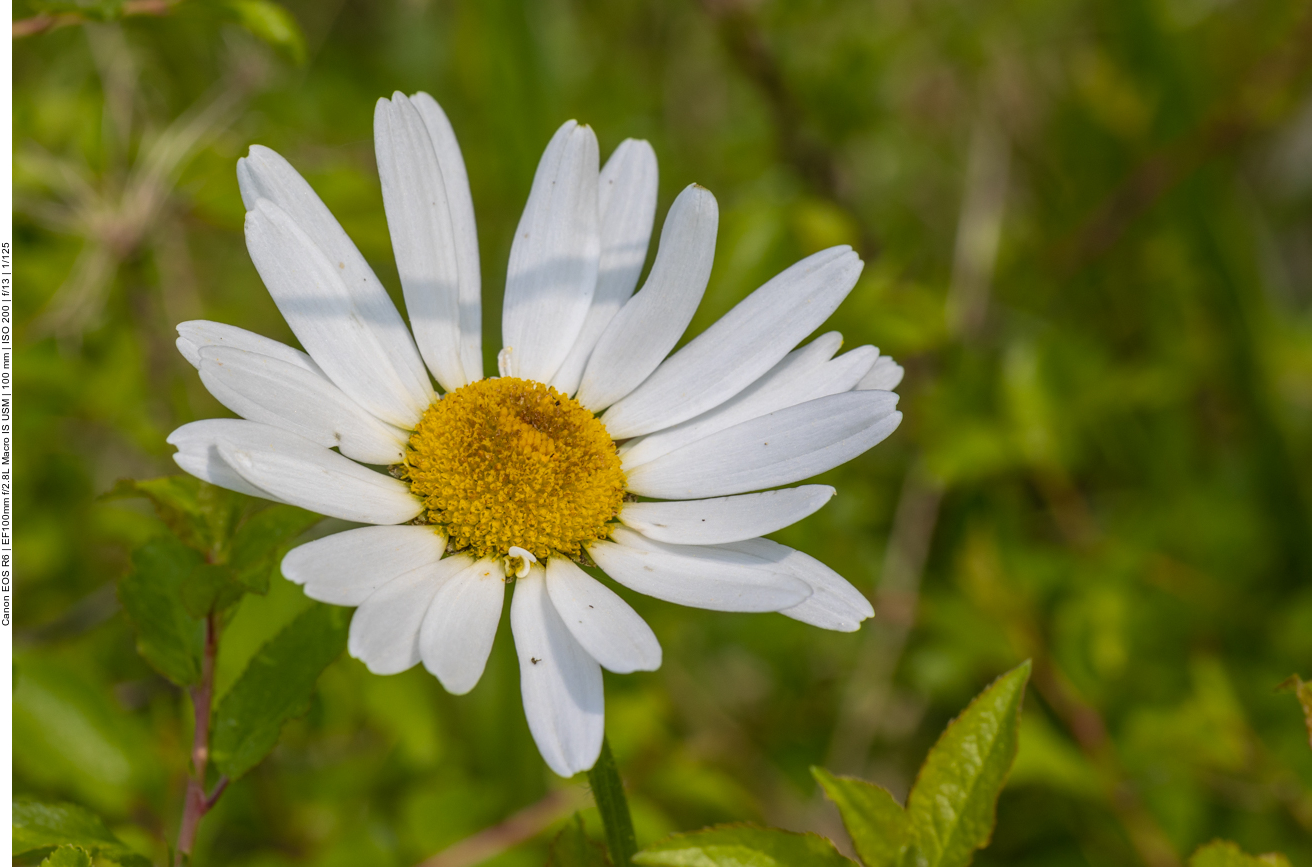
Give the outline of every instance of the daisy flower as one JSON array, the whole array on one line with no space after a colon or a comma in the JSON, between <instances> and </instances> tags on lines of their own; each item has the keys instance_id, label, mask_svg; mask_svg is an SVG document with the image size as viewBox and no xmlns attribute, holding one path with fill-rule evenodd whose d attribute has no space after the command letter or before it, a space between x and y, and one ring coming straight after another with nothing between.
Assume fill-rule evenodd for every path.
<instances>
[{"instance_id":1,"label":"daisy flower","mask_svg":"<svg viewBox=\"0 0 1312 867\"><path fill-rule=\"evenodd\" d=\"M177 345L214 397L240 417L184 424L167 438L182 469L215 485L366 525L304 544L287 554L281 571L315 600L357 608L350 625L348 651L378 674L399 673L421 662L455 695L470 691L481 678L511 583L510 617L528 726L548 766L564 777L592 767L603 739L602 667L618 673L658 669L662 650L652 630L620 596L580 566L594 566L630 590L682 605L722 611L776 612L822 628L851 631L874 612L865 597L829 568L805 554L762 537L816 512L835 492L825 485L783 487L838 466L884 440L901 422L894 393L903 370L869 345L836 356L842 337L831 332L795 348L827 319L854 286L863 264L848 246L823 250L780 273L672 355L703 294L712 268L718 218L715 197L697 184L684 189L668 210L650 274L635 294L652 231L657 193L657 159L647 142L626 140L601 167L593 131L570 120L557 131L542 156L511 248L497 377L484 377L478 251L472 198L462 156L447 116L430 96L396 94L375 108L375 144L385 210L409 320L407 325L358 249L305 180L279 154L257 145L237 164L248 248L255 267L305 352L233 326L200 320L180 324Z\"/></svg>"}]
</instances>

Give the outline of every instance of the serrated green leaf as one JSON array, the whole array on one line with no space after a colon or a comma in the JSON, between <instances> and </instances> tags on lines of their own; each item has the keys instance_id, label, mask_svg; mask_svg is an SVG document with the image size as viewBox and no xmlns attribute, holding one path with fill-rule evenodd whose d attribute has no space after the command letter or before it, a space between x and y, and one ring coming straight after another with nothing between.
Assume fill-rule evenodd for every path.
<instances>
[{"instance_id":1,"label":"serrated green leaf","mask_svg":"<svg viewBox=\"0 0 1312 867\"><path fill-rule=\"evenodd\" d=\"M92 861L90 852L80 847L64 846L55 850L41 862L41 867L91 867Z\"/></svg>"},{"instance_id":2,"label":"serrated green leaf","mask_svg":"<svg viewBox=\"0 0 1312 867\"><path fill-rule=\"evenodd\" d=\"M925 867L960 867L970 863L974 851L988 844L995 821L996 803L1017 750L1020 708L1031 667L1028 661L1000 677L971 703L962 714L951 723L930 752L908 798L907 809Z\"/></svg>"},{"instance_id":3,"label":"serrated green leaf","mask_svg":"<svg viewBox=\"0 0 1312 867\"><path fill-rule=\"evenodd\" d=\"M720 826L686 834L675 834L641 851L634 858L634 863L664 867L853 867L853 862L838 852L830 841L816 834L803 834L745 824Z\"/></svg>"},{"instance_id":4,"label":"serrated green leaf","mask_svg":"<svg viewBox=\"0 0 1312 867\"><path fill-rule=\"evenodd\" d=\"M322 519L320 515L292 506L275 504L255 513L242 523L232 538L228 563L234 570L235 579L260 595L267 592L270 575L276 568L286 547L302 533Z\"/></svg>"},{"instance_id":5,"label":"serrated green leaf","mask_svg":"<svg viewBox=\"0 0 1312 867\"><path fill-rule=\"evenodd\" d=\"M904 809L885 788L856 778L835 776L823 768L812 767L812 774L828 796L838 807L845 826L863 862L869 867L895 867L901 863L914 841L910 818Z\"/></svg>"},{"instance_id":6,"label":"serrated green leaf","mask_svg":"<svg viewBox=\"0 0 1312 867\"><path fill-rule=\"evenodd\" d=\"M585 833L581 816L577 812L552 841L549 851L546 867L609 867L610 862L604 845L588 838Z\"/></svg>"},{"instance_id":7,"label":"serrated green leaf","mask_svg":"<svg viewBox=\"0 0 1312 867\"><path fill-rule=\"evenodd\" d=\"M1234 842L1215 840L1196 850L1189 860L1189 867L1290 867L1290 863L1284 855L1277 853L1272 853L1256 856L1245 854Z\"/></svg>"},{"instance_id":8,"label":"serrated green leaf","mask_svg":"<svg viewBox=\"0 0 1312 867\"><path fill-rule=\"evenodd\" d=\"M81 806L65 802L46 803L24 796L14 798L12 810L12 855L16 856L26 853L54 847L78 847L118 862L126 867L151 867L148 859L130 849L109 831L95 814Z\"/></svg>"},{"instance_id":9,"label":"serrated green leaf","mask_svg":"<svg viewBox=\"0 0 1312 867\"><path fill-rule=\"evenodd\" d=\"M227 5L236 15L240 24L257 37L277 49L299 66L306 60L306 49L304 36L294 16L284 7L269 0L229 0Z\"/></svg>"},{"instance_id":10,"label":"serrated green leaf","mask_svg":"<svg viewBox=\"0 0 1312 867\"><path fill-rule=\"evenodd\" d=\"M165 677L179 686L191 685L199 681L204 640L204 620L190 614L182 601L182 587L194 570L204 562L201 554L172 536L162 536L149 542L132 554L133 570L119 582L118 596L137 633L137 647L140 654Z\"/></svg>"},{"instance_id":11,"label":"serrated green leaf","mask_svg":"<svg viewBox=\"0 0 1312 867\"><path fill-rule=\"evenodd\" d=\"M220 772L234 779L246 773L274 748L285 722L306 712L319 674L345 649L350 614L343 608L318 604L301 614L260 649L217 707L211 746L211 756Z\"/></svg>"}]
</instances>

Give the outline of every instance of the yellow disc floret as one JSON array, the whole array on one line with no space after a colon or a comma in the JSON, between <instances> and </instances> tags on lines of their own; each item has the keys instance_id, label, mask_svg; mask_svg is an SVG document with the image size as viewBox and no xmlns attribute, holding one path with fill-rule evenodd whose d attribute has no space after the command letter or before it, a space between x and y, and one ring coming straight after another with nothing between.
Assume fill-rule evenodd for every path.
<instances>
[{"instance_id":1,"label":"yellow disc floret","mask_svg":"<svg viewBox=\"0 0 1312 867\"><path fill-rule=\"evenodd\" d=\"M541 383L510 377L480 380L455 390L433 403L419 420L400 474L425 504L427 522L444 527L454 550L466 550L478 557L506 557L511 548L522 548L541 560L555 552L577 557L583 544L607 537L607 523L617 516L623 500L625 480L615 446L601 422L578 402Z\"/></svg>"}]
</instances>

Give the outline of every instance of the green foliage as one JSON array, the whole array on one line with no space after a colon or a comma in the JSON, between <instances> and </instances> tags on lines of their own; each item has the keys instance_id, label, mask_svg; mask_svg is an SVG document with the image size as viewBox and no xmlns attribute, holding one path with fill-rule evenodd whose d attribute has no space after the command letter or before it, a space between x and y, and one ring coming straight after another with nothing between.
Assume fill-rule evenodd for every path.
<instances>
[{"instance_id":1,"label":"green foliage","mask_svg":"<svg viewBox=\"0 0 1312 867\"><path fill-rule=\"evenodd\" d=\"M918 847L913 852L913 844L916 838L915 829L902 805L884 788L856 778L836 776L821 768L813 768L812 773L830 799L837 805L847 830L863 863L870 867L897 867L910 859L913 864Z\"/></svg>"},{"instance_id":2,"label":"green foliage","mask_svg":"<svg viewBox=\"0 0 1312 867\"><path fill-rule=\"evenodd\" d=\"M232 569L233 579L252 591L261 594L267 592L270 576L278 574L278 565L292 541L321 520L321 516L293 506L274 504L257 511L242 522L232 537L227 563Z\"/></svg>"},{"instance_id":3,"label":"green foliage","mask_svg":"<svg viewBox=\"0 0 1312 867\"><path fill-rule=\"evenodd\" d=\"M317 604L302 613L257 653L216 709L211 754L217 768L232 779L245 774L274 748L284 723L307 712L315 684L323 670L340 655L346 644L349 617L342 608Z\"/></svg>"},{"instance_id":4,"label":"green foliage","mask_svg":"<svg viewBox=\"0 0 1312 867\"><path fill-rule=\"evenodd\" d=\"M305 37L296 19L286 7L271 0L194 0L190 5L194 7L208 6L233 19L254 36L272 47L296 65L303 65L306 60ZM124 0L29 0L29 4L34 10L49 14L76 16L73 23L94 22L114 22L130 16L161 13L153 6L144 9L125 4ZM186 0L173 0L172 6L182 5Z\"/></svg>"},{"instance_id":5,"label":"green foliage","mask_svg":"<svg viewBox=\"0 0 1312 867\"><path fill-rule=\"evenodd\" d=\"M192 685L200 679L201 659L205 638L205 624L202 616L193 615L183 600L183 589L189 582L193 573L204 565L202 555L172 536L160 536L133 553L133 570L119 582L118 594L124 610L136 628L138 652L161 674L179 686Z\"/></svg>"},{"instance_id":6,"label":"green foliage","mask_svg":"<svg viewBox=\"0 0 1312 867\"><path fill-rule=\"evenodd\" d=\"M829 840L814 834L802 834L744 824L721 826L686 834L678 834L662 840L643 850L634 859L634 863L656 867L852 867L852 862L840 854Z\"/></svg>"},{"instance_id":7,"label":"green foliage","mask_svg":"<svg viewBox=\"0 0 1312 867\"><path fill-rule=\"evenodd\" d=\"M188 476L170 476L146 481L120 480L105 498L112 499L140 496L148 498L172 534L149 542L133 554L134 570L120 582L119 596L138 633L138 650L163 674L177 685L192 685L199 676L205 617L212 611L222 611L236 604L245 592L267 593L271 574L292 541L321 518L297 507L274 504L249 513L249 499Z\"/></svg>"},{"instance_id":8,"label":"green foliage","mask_svg":"<svg viewBox=\"0 0 1312 867\"><path fill-rule=\"evenodd\" d=\"M194 617L203 617L212 610L223 611L239 601L246 592L267 593L271 574L278 573L278 565L291 541L320 520L320 516L295 507L277 504L264 508L243 519L231 536L223 540L220 547L222 561L214 563L204 563L195 567L181 586L181 599L186 610Z\"/></svg>"},{"instance_id":9,"label":"green foliage","mask_svg":"<svg viewBox=\"0 0 1312 867\"><path fill-rule=\"evenodd\" d=\"M1215 840L1201 847L1193 853L1188 862L1189 867L1289 867L1289 860L1279 853L1272 853L1256 856L1246 854L1235 844L1229 841Z\"/></svg>"},{"instance_id":10,"label":"green foliage","mask_svg":"<svg viewBox=\"0 0 1312 867\"><path fill-rule=\"evenodd\" d=\"M143 497L151 502L159 516L177 538L190 547L217 559L224 555L227 543L238 520L243 503L241 496L187 475L174 475L141 481L121 478L103 498L108 499Z\"/></svg>"},{"instance_id":11,"label":"green foliage","mask_svg":"<svg viewBox=\"0 0 1312 867\"><path fill-rule=\"evenodd\" d=\"M260 594L267 591L270 574L292 541L320 520L321 516L296 507L282 504L266 504L252 511L251 499L186 475L173 475L147 480L120 479L102 499L110 500L140 497L148 499L171 533L184 544L203 554L208 563L232 567L226 577ZM223 583L214 578L199 578L198 583L205 585Z\"/></svg>"},{"instance_id":12,"label":"green foliage","mask_svg":"<svg viewBox=\"0 0 1312 867\"><path fill-rule=\"evenodd\" d=\"M997 679L949 724L923 763L905 810L885 788L856 778L836 776L821 768L812 768L812 774L838 809L865 867L967 867L976 850L988 845L995 822L996 804L1017 751L1022 701L1032 666L1028 660ZM768 867L773 864L806 867L851 863L822 838L751 826L727 826L670 838L645 849L634 858L635 863L684 867ZM597 796L599 807L607 799Z\"/></svg>"},{"instance_id":13,"label":"green foliage","mask_svg":"<svg viewBox=\"0 0 1312 867\"><path fill-rule=\"evenodd\" d=\"M246 588L236 583L233 576L233 570L225 564L200 563L195 566L181 585L179 594L184 608L193 618L202 619L212 610L223 610L238 601Z\"/></svg>"},{"instance_id":14,"label":"green foliage","mask_svg":"<svg viewBox=\"0 0 1312 867\"><path fill-rule=\"evenodd\" d=\"M84 808L70 803L46 803L27 797L17 796L13 806L13 856L51 848L56 848L46 861L54 867L71 867L89 864L88 852L126 867L150 867L150 861L127 847L107 829L97 816Z\"/></svg>"},{"instance_id":15,"label":"green foliage","mask_svg":"<svg viewBox=\"0 0 1312 867\"><path fill-rule=\"evenodd\" d=\"M609 867L611 861L607 856L606 847L588 838L585 832L582 817L576 813L566 824L553 840L549 849L546 867Z\"/></svg>"},{"instance_id":16,"label":"green foliage","mask_svg":"<svg viewBox=\"0 0 1312 867\"><path fill-rule=\"evenodd\" d=\"M916 860L932 867L958 867L970 863L973 851L988 844L995 821L996 803L1017 751L1021 704L1031 668L1029 660L1001 677L969 705L964 712L951 723L925 759L908 798L907 810L919 854Z\"/></svg>"},{"instance_id":17,"label":"green foliage","mask_svg":"<svg viewBox=\"0 0 1312 867\"><path fill-rule=\"evenodd\" d=\"M234 161L256 142L281 152L325 201L405 314L371 143L374 100L395 91L429 91L448 113L464 154L477 215L486 372L495 372L507 255L543 145L567 117L593 126L604 158L626 136L650 140L661 163L656 237L670 202L688 182L709 187L721 205L715 267L689 339L794 260L832 243L852 243L867 264L858 285L825 327L904 362L903 426L881 446L821 479L839 493L822 511L772 536L825 562L872 599L878 615L856 635L822 632L779 615L732 616L671 606L618 589L662 640L662 671L606 678L606 728L626 784L640 846L681 830L765 817L799 831L818 821L811 765L871 781L904 802L933 740L994 674L1032 656L1038 672L991 842L974 864L1112 865L1180 862L1214 837L1311 865L1312 751L1294 699L1270 688L1312 657L1312 202L1310 0L914 1L535 3L527 0L286 3L306 36L307 63L293 70L242 21L223 0L183 0L163 14L121 15L126 3L18 1L16 20L50 9L107 26L57 26L13 42L15 565L15 791L92 806L123 841L168 863L193 723L190 700L136 653L137 624L113 592L139 548L172 526L249 593L219 612L218 702L257 652L311 603L277 573L278 551L241 569L236 536L262 511L242 497L227 518L178 491L154 490L163 510L100 496L116 477L180 476L164 438L181 423L228 414L172 345L177 321L208 318L298 345L246 254ZM562 785L543 770L524 721L510 631L504 622L482 681L468 696L449 696L423 668L383 678L343 654L321 673L309 712L283 724L278 749L230 787L203 824L194 863L275 867L418 863L541 802ZM175 617L226 604L219 568L165 606ZM550 811L539 830L493 863L541 865L562 815Z\"/></svg>"},{"instance_id":18,"label":"green foliage","mask_svg":"<svg viewBox=\"0 0 1312 867\"><path fill-rule=\"evenodd\" d=\"M70 846L63 846L56 849L41 862L41 867L92 867L92 856L87 850L80 847Z\"/></svg>"},{"instance_id":19,"label":"green foliage","mask_svg":"<svg viewBox=\"0 0 1312 867\"><path fill-rule=\"evenodd\" d=\"M866 867L963 867L971 862L975 850L987 846L995 823L996 804L1017 751L1021 704L1032 665L1027 661L1001 677L973 701L945 730L921 767L905 810L886 789L858 779L836 776L818 767L811 770L827 795L836 805Z\"/></svg>"},{"instance_id":20,"label":"green foliage","mask_svg":"<svg viewBox=\"0 0 1312 867\"><path fill-rule=\"evenodd\" d=\"M304 34L293 15L283 6L270 0L226 0L225 5L236 17L240 24L258 38L272 46L298 66L306 62L306 47Z\"/></svg>"}]
</instances>

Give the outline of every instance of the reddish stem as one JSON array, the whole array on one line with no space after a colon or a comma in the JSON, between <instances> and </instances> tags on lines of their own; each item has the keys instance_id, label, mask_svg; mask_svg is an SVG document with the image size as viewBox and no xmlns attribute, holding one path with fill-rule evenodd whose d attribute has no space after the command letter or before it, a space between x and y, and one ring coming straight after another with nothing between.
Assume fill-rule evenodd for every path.
<instances>
[{"instance_id":1,"label":"reddish stem","mask_svg":"<svg viewBox=\"0 0 1312 867\"><path fill-rule=\"evenodd\" d=\"M189 861L200 820L215 804L227 785L227 778L221 776L211 794L207 795L204 788L205 775L208 762L208 747L213 689L213 679L217 647L217 627L215 615L211 611L206 620L206 629L200 682L190 689L195 718L192 758L192 772L189 776L184 803L184 809L179 832L175 864L179 867Z\"/></svg>"}]
</instances>

